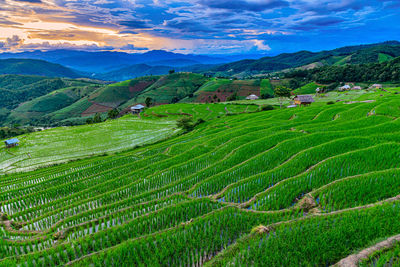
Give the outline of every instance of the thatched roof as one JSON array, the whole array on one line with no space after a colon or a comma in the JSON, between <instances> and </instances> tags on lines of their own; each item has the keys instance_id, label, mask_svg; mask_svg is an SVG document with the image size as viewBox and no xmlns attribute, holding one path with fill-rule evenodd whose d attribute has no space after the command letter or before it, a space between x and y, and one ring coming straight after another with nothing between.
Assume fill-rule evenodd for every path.
<instances>
[{"instance_id":1,"label":"thatched roof","mask_svg":"<svg viewBox=\"0 0 400 267\"><path fill-rule=\"evenodd\" d=\"M304 102L306 103L310 103L315 102L315 101L311 95L299 95L294 98L294 99L304 103Z\"/></svg>"}]
</instances>

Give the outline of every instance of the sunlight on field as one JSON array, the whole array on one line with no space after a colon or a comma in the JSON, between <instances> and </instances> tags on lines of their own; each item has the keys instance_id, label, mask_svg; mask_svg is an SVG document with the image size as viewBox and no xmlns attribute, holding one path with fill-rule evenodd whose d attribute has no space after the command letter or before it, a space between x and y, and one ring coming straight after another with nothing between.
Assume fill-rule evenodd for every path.
<instances>
[{"instance_id":1,"label":"sunlight on field","mask_svg":"<svg viewBox=\"0 0 400 267\"><path fill-rule=\"evenodd\" d=\"M114 152L132 148L136 146L151 143L166 138L174 133L175 121L162 120L143 120L129 115L120 119L98 124L87 125L71 127L61 127L25 135L20 137L20 146L10 149L8 154L3 149L0 153L0 170L4 172L19 170L23 170L32 169L38 166L63 162L78 158L110 152Z\"/></svg>"}]
</instances>

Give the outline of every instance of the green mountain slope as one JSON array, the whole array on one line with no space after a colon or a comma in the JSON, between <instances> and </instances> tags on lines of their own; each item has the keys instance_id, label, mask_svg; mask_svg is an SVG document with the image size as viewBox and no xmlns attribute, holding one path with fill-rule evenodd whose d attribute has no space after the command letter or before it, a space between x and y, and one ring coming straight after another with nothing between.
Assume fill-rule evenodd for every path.
<instances>
[{"instance_id":1,"label":"green mountain slope","mask_svg":"<svg viewBox=\"0 0 400 267\"><path fill-rule=\"evenodd\" d=\"M83 76L70 69L59 64L56 64L41 60L27 59L0 59L0 74L10 74L31 75L35 75L51 77L58 77L77 78Z\"/></svg>"},{"instance_id":2,"label":"green mountain slope","mask_svg":"<svg viewBox=\"0 0 400 267\"><path fill-rule=\"evenodd\" d=\"M173 102L177 102L194 93L209 79L202 75L190 73L175 73L168 75L162 76L153 84L147 88L139 95L126 104L129 105L136 102L139 103L144 103L146 98L148 97L152 98L155 104L169 103Z\"/></svg>"},{"instance_id":3,"label":"green mountain slope","mask_svg":"<svg viewBox=\"0 0 400 267\"><path fill-rule=\"evenodd\" d=\"M345 47L327 51L316 52L302 51L295 53L287 53L272 57L265 57L258 60L245 60L221 65L210 70L217 75L225 75L241 77L245 77L259 74L263 74L273 72L305 66L311 64L316 64L316 66L325 65L363 64L366 63L382 62L382 54L386 55L387 59L391 57L396 57L400 56L400 42L394 41L376 44L355 46Z\"/></svg>"},{"instance_id":4,"label":"green mountain slope","mask_svg":"<svg viewBox=\"0 0 400 267\"><path fill-rule=\"evenodd\" d=\"M5 123L31 123L39 119L45 122L48 114L65 107L89 95L103 85L92 82L60 78L51 78L39 76L15 75L0 75L0 110L3 110L0 114L0 124Z\"/></svg>"}]
</instances>

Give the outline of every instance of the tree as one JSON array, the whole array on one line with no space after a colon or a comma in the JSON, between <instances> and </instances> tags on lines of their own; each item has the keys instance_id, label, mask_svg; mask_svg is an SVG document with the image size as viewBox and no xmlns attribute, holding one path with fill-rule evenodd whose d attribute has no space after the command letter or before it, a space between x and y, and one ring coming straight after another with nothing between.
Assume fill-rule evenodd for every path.
<instances>
[{"instance_id":1,"label":"tree","mask_svg":"<svg viewBox=\"0 0 400 267\"><path fill-rule=\"evenodd\" d=\"M301 84L300 83L297 79L291 79L289 82L289 86L294 89L295 89L299 88Z\"/></svg>"},{"instance_id":2,"label":"tree","mask_svg":"<svg viewBox=\"0 0 400 267\"><path fill-rule=\"evenodd\" d=\"M261 99L265 99L272 98L275 97L269 93L262 93L261 95Z\"/></svg>"},{"instance_id":3,"label":"tree","mask_svg":"<svg viewBox=\"0 0 400 267\"><path fill-rule=\"evenodd\" d=\"M100 114L98 113L97 112L93 118L93 123L98 123L102 122L102 119Z\"/></svg>"},{"instance_id":4,"label":"tree","mask_svg":"<svg viewBox=\"0 0 400 267\"><path fill-rule=\"evenodd\" d=\"M154 100L150 97L146 97L145 101L146 107L150 107L153 103L152 101Z\"/></svg>"},{"instance_id":5,"label":"tree","mask_svg":"<svg viewBox=\"0 0 400 267\"><path fill-rule=\"evenodd\" d=\"M172 98L171 101L172 104L178 103L180 99L179 98L175 96L175 97Z\"/></svg>"},{"instance_id":6,"label":"tree","mask_svg":"<svg viewBox=\"0 0 400 267\"><path fill-rule=\"evenodd\" d=\"M175 72L175 70L169 70L169 74L174 74Z\"/></svg>"},{"instance_id":7,"label":"tree","mask_svg":"<svg viewBox=\"0 0 400 267\"><path fill-rule=\"evenodd\" d=\"M108 118L113 119L115 119L119 114L119 110L115 108L111 110L108 112Z\"/></svg>"},{"instance_id":8,"label":"tree","mask_svg":"<svg viewBox=\"0 0 400 267\"><path fill-rule=\"evenodd\" d=\"M280 107L282 108L283 103L285 99L290 97L291 93L291 90L288 88L284 86L279 86L275 88L274 91L275 96L279 98Z\"/></svg>"},{"instance_id":9,"label":"tree","mask_svg":"<svg viewBox=\"0 0 400 267\"><path fill-rule=\"evenodd\" d=\"M227 98L227 101L233 101L238 100L239 97L238 96L236 92L234 93Z\"/></svg>"},{"instance_id":10,"label":"tree","mask_svg":"<svg viewBox=\"0 0 400 267\"><path fill-rule=\"evenodd\" d=\"M193 121L192 117L186 116L183 117L177 120L177 127L181 128L186 132L188 132L194 129Z\"/></svg>"}]
</instances>

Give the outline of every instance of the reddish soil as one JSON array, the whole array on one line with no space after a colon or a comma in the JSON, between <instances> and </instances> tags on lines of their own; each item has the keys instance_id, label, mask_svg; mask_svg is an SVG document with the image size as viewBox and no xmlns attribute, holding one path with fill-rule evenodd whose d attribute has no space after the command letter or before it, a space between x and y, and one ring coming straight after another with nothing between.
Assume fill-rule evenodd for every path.
<instances>
[{"instance_id":1,"label":"reddish soil","mask_svg":"<svg viewBox=\"0 0 400 267\"><path fill-rule=\"evenodd\" d=\"M131 86L129 87L129 91L132 93L140 92L147 88L149 86L153 84L153 82L151 81L141 81L139 82L133 86Z\"/></svg>"},{"instance_id":2,"label":"reddish soil","mask_svg":"<svg viewBox=\"0 0 400 267\"><path fill-rule=\"evenodd\" d=\"M97 113L108 112L108 111L114 109L111 107L102 105L97 103L93 103L90 107L83 112L81 114L82 117L87 116L93 115Z\"/></svg>"},{"instance_id":3,"label":"reddish soil","mask_svg":"<svg viewBox=\"0 0 400 267\"><path fill-rule=\"evenodd\" d=\"M243 98L249 96L250 94L254 94L258 96L260 95L260 90L258 87L245 85L246 86L241 86L237 89L236 90L232 89L224 89L219 91L209 92L201 92L198 96L196 100L199 102L205 103L209 103L212 101L217 103L219 98L221 103L227 100L227 98L236 92L239 96L239 97ZM216 94L217 98L213 98Z\"/></svg>"}]
</instances>

